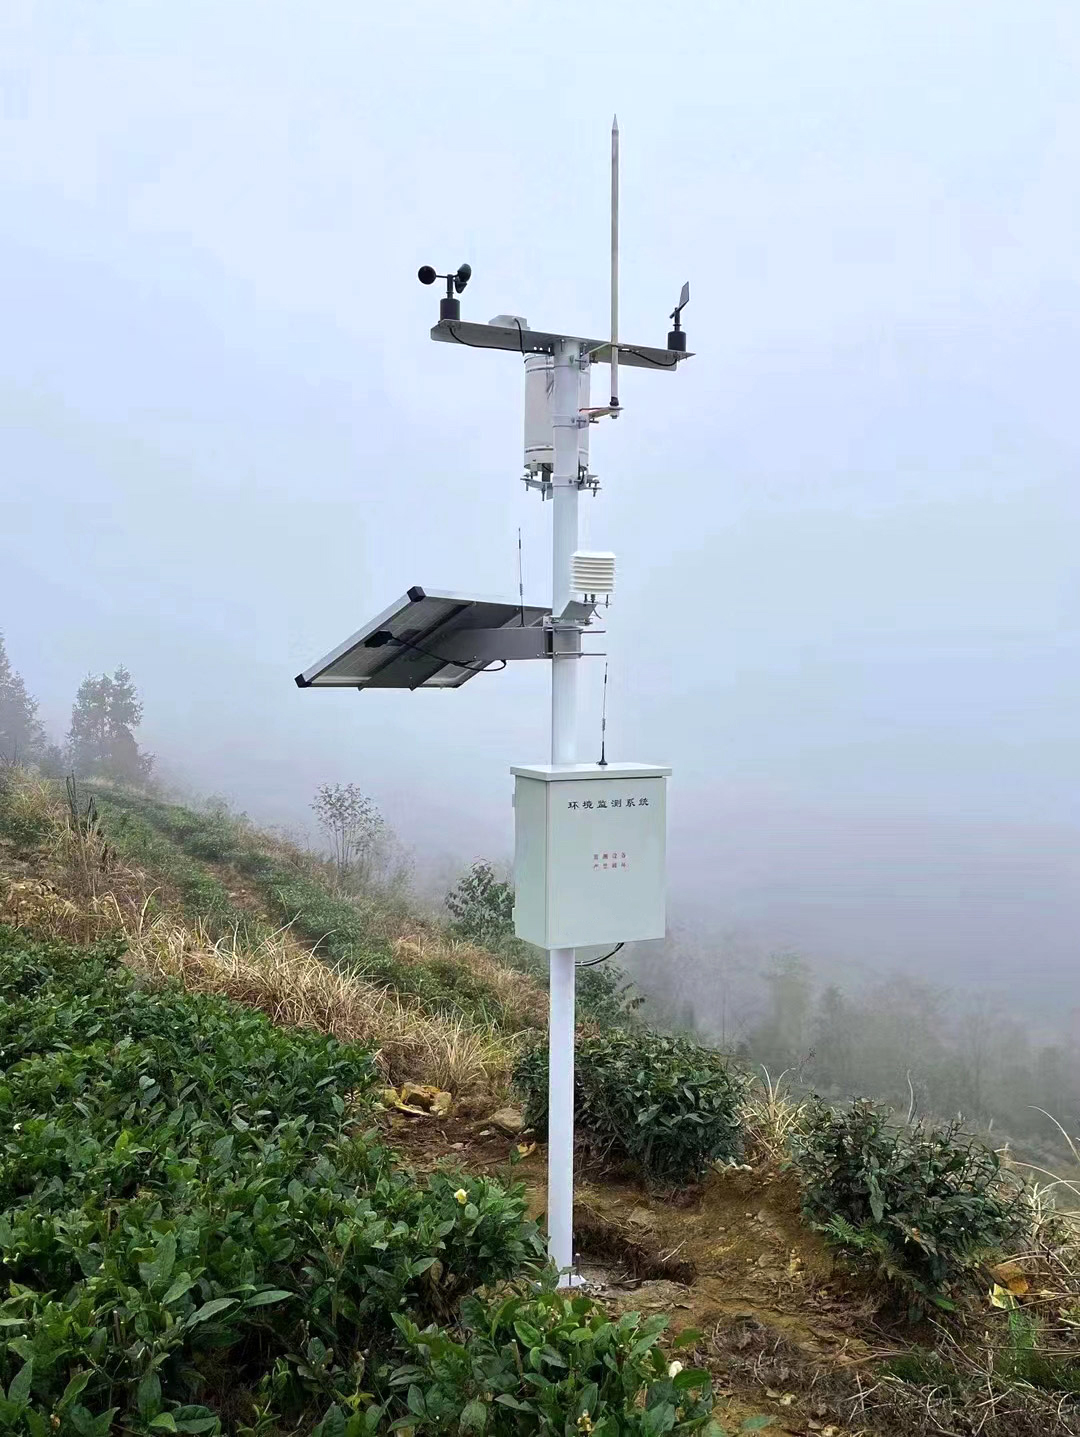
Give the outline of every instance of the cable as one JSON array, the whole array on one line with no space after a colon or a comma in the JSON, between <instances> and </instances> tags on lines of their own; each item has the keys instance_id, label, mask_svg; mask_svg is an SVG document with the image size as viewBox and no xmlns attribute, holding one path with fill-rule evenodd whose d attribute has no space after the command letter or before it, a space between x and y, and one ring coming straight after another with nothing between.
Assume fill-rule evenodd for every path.
<instances>
[{"instance_id":1,"label":"cable","mask_svg":"<svg viewBox=\"0 0 1080 1437\"><path fill-rule=\"evenodd\" d=\"M624 942L620 942L613 950L600 958L584 962L579 962L575 963L575 968L589 968L599 965L614 956L625 946Z\"/></svg>"},{"instance_id":2,"label":"cable","mask_svg":"<svg viewBox=\"0 0 1080 1437\"><path fill-rule=\"evenodd\" d=\"M479 344L463 338L455 332L454 322L446 321L448 331L453 339L457 342L468 347L487 348L490 346ZM523 328L519 320L515 320L519 336L519 349L522 354L528 354L532 351L525 351L523 337Z\"/></svg>"},{"instance_id":3,"label":"cable","mask_svg":"<svg viewBox=\"0 0 1080 1437\"><path fill-rule=\"evenodd\" d=\"M630 353L650 364L656 367L669 368L677 367L679 360L667 362L653 359L648 355L641 351L628 346L619 345L620 350Z\"/></svg>"},{"instance_id":4,"label":"cable","mask_svg":"<svg viewBox=\"0 0 1080 1437\"><path fill-rule=\"evenodd\" d=\"M390 636L389 641L411 649L429 658L441 663L467 670L474 673L491 672L499 672L507 666L507 660L499 660L499 668L491 668L490 663L479 665L470 664L464 661L456 661L436 654L406 639L395 636Z\"/></svg>"},{"instance_id":5,"label":"cable","mask_svg":"<svg viewBox=\"0 0 1080 1437\"><path fill-rule=\"evenodd\" d=\"M602 719L601 728L601 753L598 766L604 768L608 766L606 758L606 712L608 681L608 663L605 662L603 689Z\"/></svg>"},{"instance_id":6,"label":"cable","mask_svg":"<svg viewBox=\"0 0 1080 1437\"><path fill-rule=\"evenodd\" d=\"M454 325L452 321L447 321L447 327L452 337L455 341L468 347L486 348L487 346L477 344L462 337L454 332Z\"/></svg>"}]
</instances>

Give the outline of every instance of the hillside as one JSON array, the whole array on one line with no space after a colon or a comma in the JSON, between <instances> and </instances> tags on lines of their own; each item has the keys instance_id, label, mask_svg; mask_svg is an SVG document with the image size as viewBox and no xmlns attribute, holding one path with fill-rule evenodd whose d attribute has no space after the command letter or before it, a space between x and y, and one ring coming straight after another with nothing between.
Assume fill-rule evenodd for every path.
<instances>
[{"instance_id":1,"label":"hillside","mask_svg":"<svg viewBox=\"0 0 1080 1437\"><path fill-rule=\"evenodd\" d=\"M720 1429L839 1434L1080 1432L1080 1248L1072 1222L982 1145L955 1131L897 1133L866 1105L838 1115L770 1089L702 1047L638 1028L608 976L584 984L579 1044L577 1237L589 1294L570 1301L526 1285L541 1279L544 1184L544 969L518 948L488 953L377 893L342 894L325 861L222 810L184 808L130 788L52 783L12 768L0 775L0 1172L0 1246L10 1287L0 1307L0 1427L26 1433L136 1431L323 1432L687 1432Z\"/></svg>"}]
</instances>

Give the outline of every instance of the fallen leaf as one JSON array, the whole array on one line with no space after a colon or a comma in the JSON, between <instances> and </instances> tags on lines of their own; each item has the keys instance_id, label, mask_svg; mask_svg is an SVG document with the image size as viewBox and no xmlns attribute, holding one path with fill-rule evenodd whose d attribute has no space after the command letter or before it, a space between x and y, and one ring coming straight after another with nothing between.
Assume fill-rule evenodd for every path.
<instances>
[{"instance_id":1,"label":"fallen leaf","mask_svg":"<svg viewBox=\"0 0 1080 1437\"><path fill-rule=\"evenodd\" d=\"M516 1145L516 1151L522 1158L526 1158L530 1156L535 1152L537 1144L534 1142L529 1143L520 1143Z\"/></svg>"},{"instance_id":2,"label":"fallen leaf","mask_svg":"<svg viewBox=\"0 0 1080 1437\"><path fill-rule=\"evenodd\" d=\"M405 1083L401 1087L399 1101L394 1105L403 1110L426 1115L443 1116L449 1113L452 1102L451 1094L434 1086L409 1083Z\"/></svg>"},{"instance_id":3,"label":"fallen leaf","mask_svg":"<svg viewBox=\"0 0 1080 1437\"><path fill-rule=\"evenodd\" d=\"M1014 1297L1022 1297L1030 1291L1030 1285L1018 1263L1012 1262L1003 1262L989 1269L996 1283L1003 1287Z\"/></svg>"}]
</instances>

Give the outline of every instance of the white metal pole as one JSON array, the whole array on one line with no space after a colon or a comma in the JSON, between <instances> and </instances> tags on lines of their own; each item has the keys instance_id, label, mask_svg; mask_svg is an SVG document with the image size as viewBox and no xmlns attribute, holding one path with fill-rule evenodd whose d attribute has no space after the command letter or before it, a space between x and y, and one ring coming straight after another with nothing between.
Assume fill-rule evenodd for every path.
<instances>
[{"instance_id":1,"label":"white metal pole","mask_svg":"<svg viewBox=\"0 0 1080 1437\"><path fill-rule=\"evenodd\" d=\"M581 632L577 623L566 623L560 618L571 598L571 557L577 548L578 530L581 347L578 341L562 340L554 357L553 427L553 567L552 602L553 624L551 763L569 764L577 761L577 690ZM548 1207L549 1255L561 1272L567 1272L573 1264L573 1206L575 949L550 949Z\"/></svg>"}]
</instances>

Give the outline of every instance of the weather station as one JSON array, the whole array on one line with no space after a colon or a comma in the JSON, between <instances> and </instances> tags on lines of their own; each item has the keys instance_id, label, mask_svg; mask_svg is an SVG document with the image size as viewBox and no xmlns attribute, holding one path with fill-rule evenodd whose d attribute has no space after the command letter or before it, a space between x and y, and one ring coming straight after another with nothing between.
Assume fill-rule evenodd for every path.
<instances>
[{"instance_id":1,"label":"weather station","mask_svg":"<svg viewBox=\"0 0 1080 1437\"><path fill-rule=\"evenodd\" d=\"M582 647L615 589L615 555L579 548L579 497L600 487L589 466L591 426L620 414L619 366L672 374L690 356L680 318L689 300L689 284L683 286L664 347L629 344L619 338L619 130L615 121L611 137L611 335L602 340L531 328L524 316L500 314L486 324L461 319L461 297L473 275L468 263L442 274L426 264L417 273L422 285L447 284L431 339L464 348L502 350L524 357L524 483L552 506L552 589L550 606L527 606L523 600L483 599L415 586L295 679L299 688L454 688L517 660L541 660L551 663L550 761L514 766L515 858L515 929L517 936L548 951L550 973L548 1200L549 1253L567 1285L574 1285L573 1213L575 949L664 937L665 925L666 786L671 770L663 765L607 761L603 732L598 763L580 763L577 745L578 693L583 660L596 656ZM608 403L590 405L591 370L598 364L609 369Z\"/></svg>"}]
</instances>

